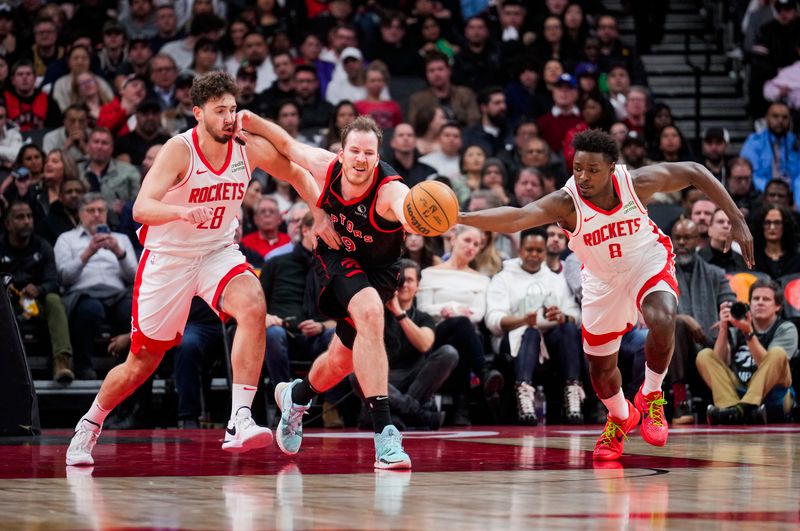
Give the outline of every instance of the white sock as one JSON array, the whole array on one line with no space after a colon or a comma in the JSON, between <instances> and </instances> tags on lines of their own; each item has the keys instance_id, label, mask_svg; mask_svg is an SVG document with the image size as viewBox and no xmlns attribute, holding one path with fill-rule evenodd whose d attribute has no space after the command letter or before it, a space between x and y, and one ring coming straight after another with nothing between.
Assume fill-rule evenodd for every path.
<instances>
[{"instance_id":1,"label":"white sock","mask_svg":"<svg viewBox=\"0 0 800 531\"><path fill-rule=\"evenodd\" d=\"M629 412L628 405L621 388L616 394L608 398L601 400L608 410L610 416L620 420L624 420L628 418Z\"/></svg>"},{"instance_id":2,"label":"white sock","mask_svg":"<svg viewBox=\"0 0 800 531\"><path fill-rule=\"evenodd\" d=\"M653 371L646 364L646 370L644 384L642 390L644 396L656 391L661 391L662 384L667 372L666 370L660 374Z\"/></svg>"},{"instance_id":3,"label":"white sock","mask_svg":"<svg viewBox=\"0 0 800 531\"><path fill-rule=\"evenodd\" d=\"M233 384L232 399L232 406L230 418L232 420L235 418L236 414L240 408L245 407L249 409L251 408L254 397L257 390L257 386L240 384Z\"/></svg>"},{"instance_id":4,"label":"white sock","mask_svg":"<svg viewBox=\"0 0 800 531\"><path fill-rule=\"evenodd\" d=\"M95 432L99 432L107 416L111 410L109 409L105 409L99 405L98 400L96 396L89 410L81 419L78 424L79 426L83 423L83 427Z\"/></svg>"}]
</instances>

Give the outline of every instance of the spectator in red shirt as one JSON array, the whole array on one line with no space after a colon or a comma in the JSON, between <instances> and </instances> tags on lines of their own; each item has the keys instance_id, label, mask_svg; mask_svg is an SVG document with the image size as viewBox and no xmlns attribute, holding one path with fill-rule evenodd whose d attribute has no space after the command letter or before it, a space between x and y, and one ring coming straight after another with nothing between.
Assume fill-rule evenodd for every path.
<instances>
[{"instance_id":1,"label":"spectator in red shirt","mask_svg":"<svg viewBox=\"0 0 800 531\"><path fill-rule=\"evenodd\" d=\"M581 115L576 103L578 95L577 85L573 76L568 73L563 73L554 84L553 93L554 105L550 112L540 117L537 121L540 137L546 141L553 152L560 152L567 132L582 121Z\"/></svg>"},{"instance_id":2,"label":"spectator in red shirt","mask_svg":"<svg viewBox=\"0 0 800 531\"><path fill-rule=\"evenodd\" d=\"M389 73L386 67L379 61L375 61L367 67L365 86L367 93L366 98L355 102L355 107L359 115L367 115L373 118L381 129L392 129L404 121L401 108L394 100L381 100L381 94L389 81Z\"/></svg>"},{"instance_id":3,"label":"spectator in red shirt","mask_svg":"<svg viewBox=\"0 0 800 531\"><path fill-rule=\"evenodd\" d=\"M279 226L281 222L280 209L276 199L269 196L264 196L257 202L254 214L254 223L256 227L256 231L242 238L241 243L248 248L258 253L263 257L272 250L289 242L290 239L288 235L279 231Z\"/></svg>"}]
</instances>

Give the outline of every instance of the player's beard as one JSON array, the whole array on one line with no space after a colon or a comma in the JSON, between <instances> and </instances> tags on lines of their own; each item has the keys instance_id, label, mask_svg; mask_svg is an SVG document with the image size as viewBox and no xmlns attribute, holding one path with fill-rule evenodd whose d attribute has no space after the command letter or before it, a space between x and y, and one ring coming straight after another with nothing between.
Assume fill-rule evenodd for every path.
<instances>
[{"instance_id":1,"label":"player's beard","mask_svg":"<svg viewBox=\"0 0 800 531\"><path fill-rule=\"evenodd\" d=\"M208 134L217 142L221 144L227 144L231 140L231 136L220 135L216 134L209 126L210 125L206 124L205 128Z\"/></svg>"}]
</instances>

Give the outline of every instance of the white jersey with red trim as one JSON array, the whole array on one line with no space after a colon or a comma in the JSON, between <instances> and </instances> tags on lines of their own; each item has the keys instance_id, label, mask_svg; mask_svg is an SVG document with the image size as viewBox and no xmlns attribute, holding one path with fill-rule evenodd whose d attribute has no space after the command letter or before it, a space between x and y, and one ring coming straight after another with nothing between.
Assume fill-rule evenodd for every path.
<instances>
[{"instance_id":1,"label":"white jersey with red trim","mask_svg":"<svg viewBox=\"0 0 800 531\"><path fill-rule=\"evenodd\" d=\"M200 149L196 127L177 136L190 149L190 162L188 171L182 180L167 191L162 201L169 204L190 207L208 205L213 211L212 218L199 224L178 220L155 226L143 225L138 232L139 240L144 247L152 251L181 256L199 256L234 243L241 206L251 174L244 145L228 141L226 160L219 169L213 169Z\"/></svg>"},{"instance_id":2,"label":"white jersey with red trim","mask_svg":"<svg viewBox=\"0 0 800 531\"><path fill-rule=\"evenodd\" d=\"M636 195L630 173L624 165L617 165L610 178L621 203L608 212L582 197L572 175L563 188L573 200L576 211L576 226L573 232L566 231L569 237L569 247L583 263L585 271L599 279L608 282L620 275L632 275L659 260L662 264L674 263L671 242L648 217L646 209Z\"/></svg>"}]
</instances>

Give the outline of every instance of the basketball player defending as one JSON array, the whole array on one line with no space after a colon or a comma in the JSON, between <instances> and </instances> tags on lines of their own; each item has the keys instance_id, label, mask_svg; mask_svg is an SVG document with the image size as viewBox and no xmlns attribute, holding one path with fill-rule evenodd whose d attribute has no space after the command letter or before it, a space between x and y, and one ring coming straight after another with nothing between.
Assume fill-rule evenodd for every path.
<instances>
[{"instance_id":1,"label":"basketball player defending","mask_svg":"<svg viewBox=\"0 0 800 531\"><path fill-rule=\"evenodd\" d=\"M191 90L194 114L199 124L195 128L170 139L159 152L143 183L133 208L134 218L142 224L138 237L145 248L140 260L133 291L131 351L125 362L110 371L89 411L78 423L66 457L66 465L91 465L94 461L91 454L107 414L128 396L153 373L167 350L180 343L193 295L201 296L223 319L231 315L239 326L232 345L233 388L232 408L222 448L232 452L242 452L268 445L272 439L271 430L255 425L250 411L263 361L265 342L265 301L261 286L234 242L237 220L252 168L259 167L292 183L304 199L313 205L318 200L319 188L308 173L281 156L262 138L253 136L247 148L233 141L238 86L227 74L215 72L194 80ZM322 211L316 208L319 218L321 236L336 246L335 234Z\"/></svg>"},{"instance_id":2,"label":"basketball player defending","mask_svg":"<svg viewBox=\"0 0 800 531\"><path fill-rule=\"evenodd\" d=\"M275 395L282 414L276 433L277 442L283 453L296 454L302 441L302 418L314 396L329 389L354 370L368 404L374 426L376 457L374 467L382 469L411 468L411 460L403 449L401 435L391 422L388 398L388 361L383 339L385 302L392 297L397 287L399 260L405 229L410 231L403 214L403 201L409 190L392 168L378 159L382 133L371 118L359 117L341 132L342 147L338 154L305 145L293 139L281 128L247 111L238 112L237 134L243 136L247 130L268 139L281 154L311 172L322 189L318 205L329 215L341 239L341 250L333 249L324 242L316 247L314 267L324 283L318 301L320 311L337 320L336 334L327 352L316 359L306 379L276 385Z\"/></svg>"},{"instance_id":3,"label":"basketball player defending","mask_svg":"<svg viewBox=\"0 0 800 531\"><path fill-rule=\"evenodd\" d=\"M621 456L626 435L642 420L642 437L651 445L662 446L666 443L668 430L663 411L665 401L660 389L673 352L678 289L674 273L674 259L671 242L648 217L645 206L656 192L674 192L690 186L697 187L726 212L731 222L730 238L740 243L746 264L753 265L752 238L742 215L720 183L701 165L690 162L656 164L631 171L617 164L618 151L614 140L607 133L591 130L576 135L573 141L575 152L573 175L563 188L521 208L504 207L460 214L459 222L492 231L511 232L556 221L569 236L569 246L582 261L582 301L583 345L589 362L592 385L609 411L606 426L594 449L594 460L616 460ZM646 377L632 405L621 392L621 376L617 366L617 356L621 338L637 321L640 312L649 330L646 342Z\"/></svg>"}]
</instances>

